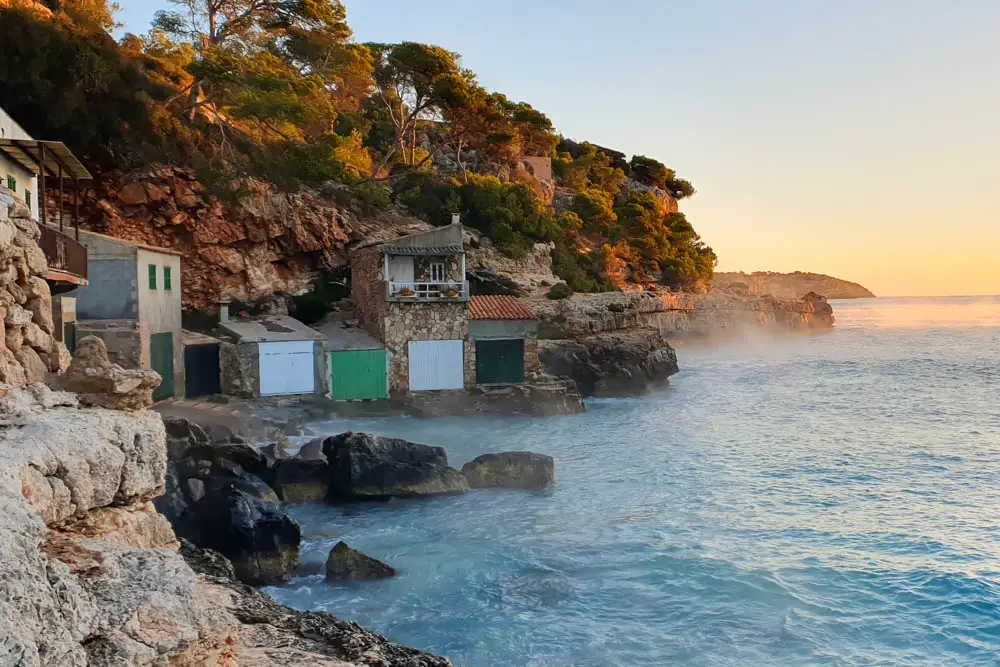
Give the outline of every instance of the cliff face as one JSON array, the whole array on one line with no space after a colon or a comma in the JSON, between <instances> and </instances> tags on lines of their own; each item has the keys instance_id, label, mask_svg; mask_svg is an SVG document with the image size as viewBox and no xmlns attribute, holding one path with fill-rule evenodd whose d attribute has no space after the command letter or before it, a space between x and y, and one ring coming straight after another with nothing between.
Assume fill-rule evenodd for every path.
<instances>
[{"instance_id":1,"label":"cliff face","mask_svg":"<svg viewBox=\"0 0 1000 667\"><path fill-rule=\"evenodd\" d=\"M632 329L654 329L667 338L691 338L724 335L749 329L782 332L786 331L827 329L835 323L832 310L818 294L802 300L782 300L771 296L745 297L720 294L642 293L610 293L595 295L580 295L569 300L535 300L531 307L541 321L541 335L546 338L577 338Z\"/></svg>"},{"instance_id":2,"label":"cliff face","mask_svg":"<svg viewBox=\"0 0 1000 667\"><path fill-rule=\"evenodd\" d=\"M874 294L859 284L821 274L797 272L785 274L766 272L757 272L749 274L741 273L716 273L713 282L713 289L720 292L743 293L754 296L769 295L784 299L801 299L811 291L833 299L875 298Z\"/></svg>"}]
</instances>

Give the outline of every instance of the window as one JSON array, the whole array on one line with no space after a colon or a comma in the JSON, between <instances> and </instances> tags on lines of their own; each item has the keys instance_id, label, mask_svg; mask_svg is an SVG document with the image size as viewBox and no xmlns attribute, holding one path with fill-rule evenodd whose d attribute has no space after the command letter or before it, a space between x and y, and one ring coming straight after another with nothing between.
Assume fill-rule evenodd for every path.
<instances>
[{"instance_id":1,"label":"window","mask_svg":"<svg viewBox=\"0 0 1000 667\"><path fill-rule=\"evenodd\" d=\"M26 189L25 192L25 202L30 212L31 208L31 194L32 194L30 190Z\"/></svg>"},{"instance_id":2,"label":"window","mask_svg":"<svg viewBox=\"0 0 1000 667\"><path fill-rule=\"evenodd\" d=\"M156 265L152 264L148 264L148 281L150 290L157 290L157 282L156 278L157 274L156 269Z\"/></svg>"},{"instance_id":3,"label":"window","mask_svg":"<svg viewBox=\"0 0 1000 667\"><path fill-rule=\"evenodd\" d=\"M7 186L10 190L16 194L17 190L17 180L11 175L7 175Z\"/></svg>"},{"instance_id":4,"label":"window","mask_svg":"<svg viewBox=\"0 0 1000 667\"><path fill-rule=\"evenodd\" d=\"M441 262L432 262L430 265L430 282L445 282L445 265Z\"/></svg>"},{"instance_id":5,"label":"window","mask_svg":"<svg viewBox=\"0 0 1000 667\"><path fill-rule=\"evenodd\" d=\"M172 291L172 284L171 267L168 266L164 266L163 271L163 289L166 291Z\"/></svg>"}]
</instances>

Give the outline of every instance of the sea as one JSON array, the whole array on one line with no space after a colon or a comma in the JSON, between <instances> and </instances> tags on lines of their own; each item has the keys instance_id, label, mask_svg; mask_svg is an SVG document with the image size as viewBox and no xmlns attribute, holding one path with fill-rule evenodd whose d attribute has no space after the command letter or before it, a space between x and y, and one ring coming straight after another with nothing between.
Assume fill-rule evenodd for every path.
<instances>
[{"instance_id":1,"label":"sea","mask_svg":"<svg viewBox=\"0 0 1000 667\"><path fill-rule=\"evenodd\" d=\"M677 345L681 371L666 388L639 398L590 400L585 414L554 418L498 417L365 419L310 424L311 434L364 431L445 447L456 468L482 453L526 449L555 457L556 486L548 492L481 490L463 496L343 506L301 506L290 510L303 527L302 561L319 564L340 539L398 569L399 577L375 583L327 584L319 574L300 576L286 586L267 589L278 600L301 609L327 611L406 644L472 667L533 666L788 665L1000 665L1000 297L894 298L832 302L839 323L830 334L771 337L751 332L727 343Z\"/></svg>"}]
</instances>

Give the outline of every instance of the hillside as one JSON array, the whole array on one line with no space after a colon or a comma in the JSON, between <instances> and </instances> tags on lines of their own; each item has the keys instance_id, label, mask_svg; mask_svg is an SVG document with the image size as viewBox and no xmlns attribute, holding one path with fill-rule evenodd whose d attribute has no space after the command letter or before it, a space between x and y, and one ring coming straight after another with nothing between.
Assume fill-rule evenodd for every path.
<instances>
[{"instance_id":1,"label":"hillside","mask_svg":"<svg viewBox=\"0 0 1000 667\"><path fill-rule=\"evenodd\" d=\"M717 258L679 209L678 202L695 194L694 187L658 160L563 137L543 112L483 87L457 54L438 46L417 43L363 44L354 40L339 0L292 3L185 0L177 6L194 10L160 14L149 34L112 39L113 14L102 0L0 0L0 87L19 93L4 98L3 107L35 137L64 140L98 177L81 204L88 228L184 251L191 258L183 275L187 308L204 309L223 295L257 301L306 291L323 271L343 264L353 243L416 225L446 225L454 212L496 250L499 259L533 262L541 243L550 248L553 272L577 291L588 292L652 285L678 290L703 291L711 278Z\"/></svg>"},{"instance_id":2,"label":"hillside","mask_svg":"<svg viewBox=\"0 0 1000 667\"><path fill-rule=\"evenodd\" d=\"M810 292L820 294L830 299L842 299L875 298L874 294L862 285L822 274L799 272L790 273L756 272L749 274L741 272L735 273L726 272L715 274L712 283L713 291L744 291L741 286L745 286L747 293L751 295L762 295L767 294L786 299L800 299Z\"/></svg>"}]
</instances>

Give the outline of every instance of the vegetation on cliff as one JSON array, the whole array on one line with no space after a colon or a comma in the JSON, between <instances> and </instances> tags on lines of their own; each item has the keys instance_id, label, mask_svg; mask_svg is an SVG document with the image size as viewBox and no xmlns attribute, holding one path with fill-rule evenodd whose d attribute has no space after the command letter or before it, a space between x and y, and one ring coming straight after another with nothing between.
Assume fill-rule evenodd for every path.
<instances>
[{"instance_id":1,"label":"vegetation on cliff","mask_svg":"<svg viewBox=\"0 0 1000 667\"><path fill-rule=\"evenodd\" d=\"M577 291L611 289L629 282L659 282L687 289L709 282L717 259L676 206L676 201L694 194L694 187L658 160L565 139L543 112L483 87L456 54L438 46L415 43L361 44L354 41L340 0L171 0L172 8L158 14L148 34L112 40L113 12L102 0L22 0L1 10L0 39L5 45L0 84L19 93L3 102L33 135L62 138L97 167L138 168L159 161L195 168L200 181L219 197L239 197L254 178L290 192L334 182L345 185L353 200L369 210L395 204L434 224L447 224L454 212L493 241L505 254L517 258L539 242L552 243L555 272ZM550 157L553 177L538 172L526 158Z\"/></svg>"}]
</instances>

